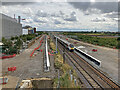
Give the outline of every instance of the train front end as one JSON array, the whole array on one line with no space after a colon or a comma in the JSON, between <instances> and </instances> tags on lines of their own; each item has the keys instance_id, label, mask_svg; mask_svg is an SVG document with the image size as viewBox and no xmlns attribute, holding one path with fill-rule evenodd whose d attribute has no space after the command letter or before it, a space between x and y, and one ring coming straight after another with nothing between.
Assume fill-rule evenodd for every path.
<instances>
[{"instance_id":1,"label":"train front end","mask_svg":"<svg viewBox=\"0 0 120 90\"><path fill-rule=\"evenodd\" d=\"M72 53L74 50L74 45L70 44L69 47L69 49Z\"/></svg>"}]
</instances>

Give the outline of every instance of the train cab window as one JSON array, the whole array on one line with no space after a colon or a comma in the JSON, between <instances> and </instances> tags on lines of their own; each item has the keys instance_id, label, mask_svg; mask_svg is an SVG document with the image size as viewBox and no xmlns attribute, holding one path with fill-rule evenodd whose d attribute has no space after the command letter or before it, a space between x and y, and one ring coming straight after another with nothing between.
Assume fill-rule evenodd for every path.
<instances>
[{"instance_id":1,"label":"train cab window","mask_svg":"<svg viewBox=\"0 0 120 90\"><path fill-rule=\"evenodd\" d=\"M70 44L70 47L73 48L74 48L74 45Z\"/></svg>"}]
</instances>

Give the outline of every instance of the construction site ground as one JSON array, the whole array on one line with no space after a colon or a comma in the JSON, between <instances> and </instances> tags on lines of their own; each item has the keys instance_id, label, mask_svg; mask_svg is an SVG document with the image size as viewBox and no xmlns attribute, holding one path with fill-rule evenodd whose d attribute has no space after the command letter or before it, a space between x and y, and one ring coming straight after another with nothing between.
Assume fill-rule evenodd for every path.
<instances>
[{"instance_id":1,"label":"construction site ground","mask_svg":"<svg viewBox=\"0 0 120 90\"><path fill-rule=\"evenodd\" d=\"M34 49L35 48L39 46L41 44L39 43L42 37L36 41L32 46L25 50L20 54L13 58L8 59L4 59L2 62L2 68L3 76L6 75L4 76L8 77L8 83L3 85L2 84L2 88L15 88L19 81L20 82L22 81L20 80L34 78L47 77L54 78L55 73L54 70L54 56L50 56L50 64L51 64L50 68L50 72L44 72L43 56L44 54L43 55L45 48L45 39L44 39L42 44L40 48L40 50L42 49L42 53L41 51L36 51L35 51L33 56L31 58L30 55ZM12 66L16 66L16 71L12 72L8 72L8 67L14 67Z\"/></svg>"}]
</instances>

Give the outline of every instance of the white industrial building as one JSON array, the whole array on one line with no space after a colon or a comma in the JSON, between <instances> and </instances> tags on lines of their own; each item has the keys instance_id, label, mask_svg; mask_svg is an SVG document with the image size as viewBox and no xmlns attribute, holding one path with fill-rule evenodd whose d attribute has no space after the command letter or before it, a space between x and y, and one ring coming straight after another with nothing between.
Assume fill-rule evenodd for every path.
<instances>
[{"instance_id":1,"label":"white industrial building","mask_svg":"<svg viewBox=\"0 0 120 90\"><path fill-rule=\"evenodd\" d=\"M27 35L28 33L28 29L23 29L22 33L23 35Z\"/></svg>"},{"instance_id":2,"label":"white industrial building","mask_svg":"<svg viewBox=\"0 0 120 90\"><path fill-rule=\"evenodd\" d=\"M1 33L0 38L0 42L2 38L2 37L9 38L11 38L13 36L17 36L22 35L22 24L20 22L20 16L18 17L18 21L15 19L0 13L0 35Z\"/></svg>"}]
</instances>

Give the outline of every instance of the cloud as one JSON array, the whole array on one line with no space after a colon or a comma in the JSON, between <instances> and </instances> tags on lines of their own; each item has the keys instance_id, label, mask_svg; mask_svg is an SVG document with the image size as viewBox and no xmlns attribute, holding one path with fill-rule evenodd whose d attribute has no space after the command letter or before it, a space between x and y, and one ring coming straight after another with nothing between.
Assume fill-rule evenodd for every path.
<instances>
[{"instance_id":1,"label":"cloud","mask_svg":"<svg viewBox=\"0 0 120 90\"><path fill-rule=\"evenodd\" d=\"M65 14L61 11L59 11L60 15L64 15Z\"/></svg>"},{"instance_id":2,"label":"cloud","mask_svg":"<svg viewBox=\"0 0 120 90\"><path fill-rule=\"evenodd\" d=\"M60 20L55 19L54 22L54 24L59 25L65 25L65 21L64 21L61 19L62 20L58 19Z\"/></svg>"},{"instance_id":3,"label":"cloud","mask_svg":"<svg viewBox=\"0 0 120 90\"><path fill-rule=\"evenodd\" d=\"M47 23L49 21L45 18L37 17L35 15L34 20L34 22L43 23Z\"/></svg>"},{"instance_id":4,"label":"cloud","mask_svg":"<svg viewBox=\"0 0 120 90\"><path fill-rule=\"evenodd\" d=\"M107 20L104 18L98 18L97 16L97 18L90 20L93 22L105 22Z\"/></svg>"},{"instance_id":5,"label":"cloud","mask_svg":"<svg viewBox=\"0 0 120 90\"><path fill-rule=\"evenodd\" d=\"M18 5L27 5L32 4L37 2L19 2L15 1L17 2L2 2L2 5L5 6Z\"/></svg>"},{"instance_id":6,"label":"cloud","mask_svg":"<svg viewBox=\"0 0 120 90\"><path fill-rule=\"evenodd\" d=\"M54 24L62 24L60 21L56 20L55 19Z\"/></svg>"},{"instance_id":7,"label":"cloud","mask_svg":"<svg viewBox=\"0 0 120 90\"><path fill-rule=\"evenodd\" d=\"M27 23L33 23L33 19L25 19L24 22Z\"/></svg>"},{"instance_id":8,"label":"cloud","mask_svg":"<svg viewBox=\"0 0 120 90\"><path fill-rule=\"evenodd\" d=\"M42 3L42 0L1 0L3 6L7 6L20 5L28 5L36 3L41 1Z\"/></svg>"},{"instance_id":9,"label":"cloud","mask_svg":"<svg viewBox=\"0 0 120 90\"><path fill-rule=\"evenodd\" d=\"M71 16L73 17L64 18L65 21L77 21L77 20L75 16Z\"/></svg>"},{"instance_id":10,"label":"cloud","mask_svg":"<svg viewBox=\"0 0 120 90\"><path fill-rule=\"evenodd\" d=\"M63 19L66 21L77 21L76 14L77 13L73 12L69 15L71 16L67 16Z\"/></svg>"},{"instance_id":11,"label":"cloud","mask_svg":"<svg viewBox=\"0 0 120 90\"><path fill-rule=\"evenodd\" d=\"M37 14L36 15L40 17L47 17L49 15L47 13L42 10L38 10Z\"/></svg>"},{"instance_id":12,"label":"cloud","mask_svg":"<svg viewBox=\"0 0 120 90\"><path fill-rule=\"evenodd\" d=\"M100 14L101 12L102 11L96 8L90 8L92 9L89 8L88 10L84 11L84 14L87 15L96 14Z\"/></svg>"},{"instance_id":13,"label":"cloud","mask_svg":"<svg viewBox=\"0 0 120 90\"><path fill-rule=\"evenodd\" d=\"M120 22L120 18L113 18L112 20L117 21L115 22Z\"/></svg>"},{"instance_id":14,"label":"cloud","mask_svg":"<svg viewBox=\"0 0 120 90\"><path fill-rule=\"evenodd\" d=\"M34 16L34 13L32 9L30 8L24 8L24 10L22 10L22 14L23 14L30 17Z\"/></svg>"},{"instance_id":15,"label":"cloud","mask_svg":"<svg viewBox=\"0 0 120 90\"><path fill-rule=\"evenodd\" d=\"M14 14L16 14L16 18L19 14L21 17L21 18L25 18L27 20L23 21L22 22L23 26L28 25L32 26L33 27L38 27L38 29L59 29L61 28L68 29L66 28L71 29L106 29L110 27L117 27L114 25L118 23L114 20L118 20L114 18L110 18L117 14L117 13L110 12L108 13L102 13L104 12L100 9L94 7L90 7L94 5L90 5L87 3L84 3L83 7L85 9L83 10L82 8L76 9L77 8L69 3L54 3L43 2L45 3L40 2L40 3L29 4L23 5L22 4L16 5L8 5L2 6L2 13L3 13L9 16L14 17ZM86 5L88 4L88 6L86 8L84 5ZM77 2L79 6L80 6L79 2ZM103 23L98 23L98 22L102 22ZM112 15L109 13L113 13Z\"/></svg>"},{"instance_id":16,"label":"cloud","mask_svg":"<svg viewBox=\"0 0 120 90\"><path fill-rule=\"evenodd\" d=\"M111 2L107 1L109 2L94 2L96 3L88 2L68 2L76 8L83 11L87 11L89 8L89 10L93 8L94 8L98 9L102 11L102 13L105 13L114 12L112 11L117 12L118 10L118 2Z\"/></svg>"},{"instance_id":17,"label":"cloud","mask_svg":"<svg viewBox=\"0 0 120 90\"><path fill-rule=\"evenodd\" d=\"M49 16L54 17L60 17L60 15L55 13L53 13Z\"/></svg>"},{"instance_id":18,"label":"cloud","mask_svg":"<svg viewBox=\"0 0 120 90\"><path fill-rule=\"evenodd\" d=\"M105 13L105 17L114 18L118 18L118 15L120 15L120 12L113 12L109 13Z\"/></svg>"}]
</instances>

